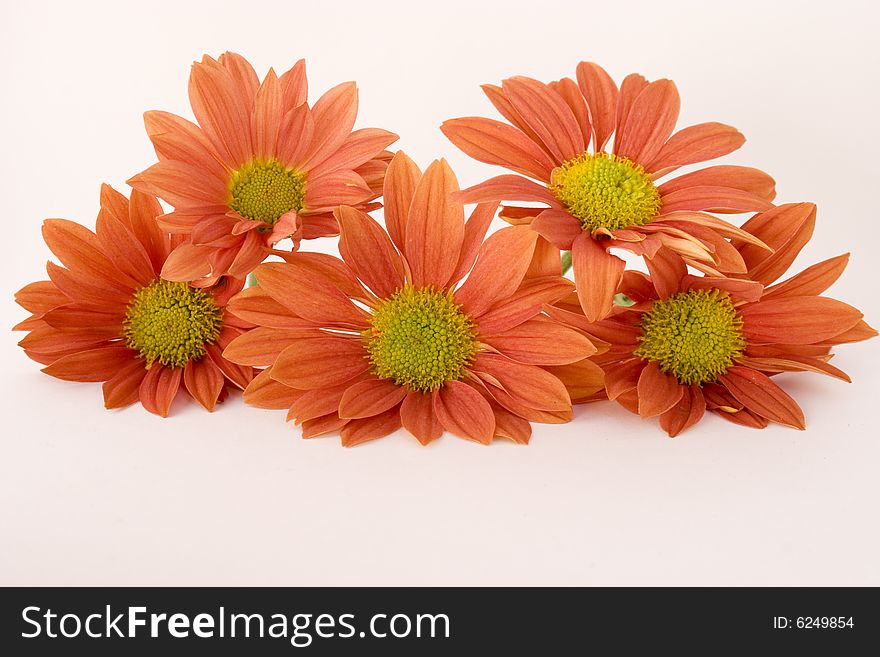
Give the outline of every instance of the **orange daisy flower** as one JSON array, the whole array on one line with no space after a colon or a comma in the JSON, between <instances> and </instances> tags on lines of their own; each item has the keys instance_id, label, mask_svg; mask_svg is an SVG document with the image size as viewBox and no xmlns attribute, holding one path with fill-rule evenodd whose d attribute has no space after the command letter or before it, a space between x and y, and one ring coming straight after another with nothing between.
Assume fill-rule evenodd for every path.
<instances>
[{"instance_id":1,"label":"orange daisy flower","mask_svg":"<svg viewBox=\"0 0 880 657\"><path fill-rule=\"evenodd\" d=\"M159 219L161 226L172 233L189 236L189 242L177 248L167 261L161 275L171 281L186 281L225 274L243 278L263 260L277 242L290 236L295 250L300 240L338 234L331 209L339 204L362 205L378 197L390 154L383 150L397 139L397 135L374 127L352 131L357 112L358 96L355 82L344 83L328 91L311 108L307 102L307 81L303 59L278 78L271 68L262 83L244 57L227 52L217 60L207 56L193 65L189 83L190 102L198 125L167 112L151 111L145 113L145 125L160 162L130 179L129 185L166 200L175 210Z\"/></svg>"},{"instance_id":2,"label":"orange daisy flower","mask_svg":"<svg viewBox=\"0 0 880 657\"><path fill-rule=\"evenodd\" d=\"M463 207L449 198L458 188L455 176L444 161L434 162L424 174L400 151L389 166L384 188L386 232L373 218L355 208L338 207L341 259L314 253L290 253L285 263L266 263L254 270L258 285L243 291L230 302L230 312L259 326L230 343L223 355L237 363L267 367L244 392L246 402L263 408L287 408L308 438L339 429L343 445L350 446L387 435L402 426L425 445L446 431L487 445L497 435L525 444L531 436L530 421L558 423L571 419L571 399L586 399L602 389L602 369L586 359L598 350L580 331L557 324L541 312L544 304L558 301L572 290L572 283L562 277L557 250L535 250L537 234L525 227L507 227L483 240L498 205L479 204L465 223Z\"/></svg>"},{"instance_id":3,"label":"orange daisy flower","mask_svg":"<svg viewBox=\"0 0 880 657\"><path fill-rule=\"evenodd\" d=\"M60 219L45 220L43 227L44 240L64 266L47 263L49 280L28 284L15 295L17 303L33 314L14 329L29 331L19 344L30 358L46 366L42 372L69 381L103 382L105 408L123 407L138 401L149 411L165 418L180 388L209 410L226 397L229 384L243 389L253 380L254 369L233 364L222 356L222 349L251 325L225 312L228 299L243 288L243 281L224 277L213 287L195 288L186 283L162 280L159 274L174 245L183 238L163 232L154 219L163 212L156 198L133 190L130 200L104 184L95 233L74 222Z\"/></svg>"},{"instance_id":4,"label":"orange daisy flower","mask_svg":"<svg viewBox=\"0 0 880 657\"><path fill-rule=\"evenodd\" d=\"M825 260L784 281L774 283L786 271L811 235L815 218L815 205L803 203L783 205L754 217L744 226L774 248L772 253L752 243L734 242L748 266L748 278L737 279L690 275L680 260L666 258L650 276L634 271L625 271L616 308L610 318L589 323L575 298L547 311L554 317L611 343L608 351L597 358L606 373L606 395L641 417L659 417L661 427L672 437L696 423L707 409L734 423L764 429L771 421L803 430L805 417L799 405L769 377L782 372L814 371L849 382L849 376L829 363L832 346L864 340L877 335L855 307L821 295L845 270L848 254Z\"/></svg>"},{"instance_id":5,"label":"orange daisy flower","mask_svg":"<svg viewBox=\"0 0 880 657\"><path fill-rule=\"evenodd\" d=\"M624 249L644 257L650 270L656 258L671 253L708 275L745 274L745 266L725 238L741 236L738 228L707 212L730 213L768 210L775 195L773 179L759 170L738 166L711 166L659 183L659 179L683 166L713 159L734 151L744 143L744 137L733 127L714 122L694 125L673 133L679 113L679 93L671 80L648 81L636 73L625 78L620 88L600 66L583 61L577 68L577 82L567 78L548 85L526 77L512 77L499 86L483 85L483 90L509 124L486 118L470 117L446 121L440 129L461 150L480 161L505 167L523 175L501 175L461 192L464 202L506 201L540 203L542 207L505 206L501 215L511 223L526 223L561 250L570 250L577 290L584 313L593 322L611 311L613 295L624 271L624 260L608 252L610 248ZM613 148L606 149L613 134Z\"/></svg>"}]
</instances>

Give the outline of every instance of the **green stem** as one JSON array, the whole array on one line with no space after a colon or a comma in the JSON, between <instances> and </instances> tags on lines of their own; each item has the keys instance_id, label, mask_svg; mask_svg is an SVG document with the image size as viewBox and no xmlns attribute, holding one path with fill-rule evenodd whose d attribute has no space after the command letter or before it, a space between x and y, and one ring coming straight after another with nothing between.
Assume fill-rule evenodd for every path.
<instances>
[{"instance_id":1,"label":"green stem","mask_svg":"<svg viewBox=\"0 0 880 657\"><path fill-rule=\"evenodd\" d=\"M257 285L257 280L254 274L250 273L247 278L247 287L252 287Z\"/></svg>"},{"instance_id":2,"label":"green stem","mask_svg":"<svg viewBox=\"0 0 880 657\"><path fill-rule=\"evenodd\" d=\"M562 251L561 255L562 275L564 275L571 269L572 265L572 252L567 250L566 251Z\"/></svg>"}]
</instances>

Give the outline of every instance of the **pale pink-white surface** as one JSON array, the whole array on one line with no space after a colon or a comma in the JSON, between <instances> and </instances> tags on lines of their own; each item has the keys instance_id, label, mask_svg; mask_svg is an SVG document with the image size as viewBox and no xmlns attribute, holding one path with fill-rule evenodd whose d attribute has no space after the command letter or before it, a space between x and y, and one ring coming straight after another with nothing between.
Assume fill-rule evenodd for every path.
<instances>
[{"instance_id":1,"label":"pale pink-white surface","mask_svg":"<svg viewBox=\"0 0 880 657\"><path fill-rule=\"evenodd\" d=\"M13 584L792 584L880 584L879 447L876 424L880 341L841 347L834 363L852 375L852 386L809 373L778 378L807 411L807 432L775 427L753 432L712 418L673 440L611 403L580 408L572 425L536 427L530 447L500 442L489 448L446 438L425 449L402 435L346 451L333 439L305 441L274 412L246 408L235 398L210 415L182 403L166 421L135 407L111 414L101 408L97 385L64 383L47 377L14 346L21 334L2 337L0 468L0 585ZM684 100L681 125L713 119L736 125L749 140L729 161L763 168L777 179L778 202L814 201L819 209L816 233L794 268L852 250L851 265L831 295L858 306L873 325L880 321L877 287L877 154L880 150L880 94L870 82L880 64L880 49L873 33L879 11L868 2L838 2L822 7L793 2L739 2L718 7L696 2L631 2L624 6L562 2L546 6L510 1L431 4L342 2L323 8L290 2L264 3L259 12L242 12L240 3L155 2L147 9L115 3L14 5L0 27L2 150L4 256L0 263L0 326L10 327L25 315L12 301L13 290L41 277L48 254L38 231L43 217L68 217L93 226L100 181L118 186L154 161L140 114L155 106L189 117L185 88L190 62L205 53L236 49L262 70L306 58L316 90L353 78L361 90L358 126L381 125L401 135L398 146L423 163L446 155L464 186L486 179L490 169L457 151L437 129L446 117L485 114L487 105L478 84L516 74L556 80L582 59L601 61L615 77L631 71L675 79ZM320 239L314 248L332 253L334 242Z\"/></svg>"}]
</instances>

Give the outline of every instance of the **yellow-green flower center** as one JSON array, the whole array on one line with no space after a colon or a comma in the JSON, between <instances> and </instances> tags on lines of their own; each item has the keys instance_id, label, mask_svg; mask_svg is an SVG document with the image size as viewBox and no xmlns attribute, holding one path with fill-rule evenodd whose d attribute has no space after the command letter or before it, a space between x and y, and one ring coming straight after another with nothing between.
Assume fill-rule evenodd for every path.
<instances>
[{"instance_id":1,"label":"yellow-green flower center","mask_svg":"<svg viewBox=\"0 0 880 657\"><path fill-rule=\"evenodd\" d=\"M477 345L475 326L470 317L461 311L449 294L429 287L417 289L407 285L389 298L381 302L375 312L370 329L364 332L368 354L376 375L380 378L391 379L398 385L406 385L414 390L429 392L438 389L447 381L461 379L476 353Z\"/></svg>"},{"instance_id":2,"label":"yellow-green flower center","mask_svg":"<svg viewBox=\"0 0 880 657\"><path fill-rule=\"evenodd\" d=\"M217 340L222 325L223 311L206 291L191 287L186 283L158 280L136 292L128 306L124 322L124 336L128 347L138 352L148 368L156 361L167 367L184 367L189 360L197 360L206 354L206 346Z\"/></svg>"},{"instance_id":3,"label":"yellow-green flower center","mask_svg":"<svg viewBox=\"0 0 880 657\"><path fill-rule=\"evenodd\" d=\"M227 206L245 218L273 224L284 214L292 210L297 211L301 210L304 204L305 186L305 175L297 171L286 167L274 160L265 161L255 160L246 164L233 173L230 185L230 199Z\"/></svg>"},{"instance_id":4,"label":"yellow-green flower center","mask_svg":"<svg viewBox=\"0 0 880 657\"><path fill-rule=\"evenodd\" d=\"M557 198L581 224L583 230L591 232L602 227L610 231L649 223L656 216L661 205L660 194L643 167L623 157L601 152L596 154L583 153L554 169L551 178L550 188Z\"/></svg>"},{"instance_id":5,"label":"yellow-green flower center","mask_svg":"<svg viewBox=\"0 0 880 657\"><path fill-rule=\"evenodd\" d=\"M675 294L664 300L655 301L650 311L644 314L641 323L642 334L639 347L633 353L640 358L656 362L662 371L675 376L681 384L701 384L714 381L732 365L734 359L742 354L746 344L742 331L743 320L734 307L728 295L718 290L693 290Z\"/></svg>"}]
</instances>

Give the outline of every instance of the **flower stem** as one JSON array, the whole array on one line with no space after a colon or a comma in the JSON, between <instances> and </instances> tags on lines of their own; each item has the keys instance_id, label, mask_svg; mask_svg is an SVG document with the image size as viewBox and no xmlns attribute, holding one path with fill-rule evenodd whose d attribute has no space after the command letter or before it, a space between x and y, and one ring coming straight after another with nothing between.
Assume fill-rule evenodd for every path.
<instances>
[{"instance_id":1,"label":"flower stem","mask_svg":"<svg viewBox=\"0 0 880 657\"><path fill-rule=\"evenodd\" d=\"M571 269L572 265L572 252L568 250L562 251L561 255L562 275L564 275Z\"/></svg>"}]
</instances>

